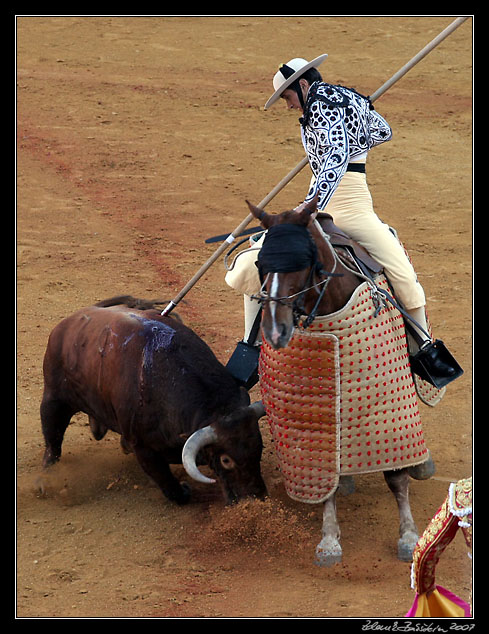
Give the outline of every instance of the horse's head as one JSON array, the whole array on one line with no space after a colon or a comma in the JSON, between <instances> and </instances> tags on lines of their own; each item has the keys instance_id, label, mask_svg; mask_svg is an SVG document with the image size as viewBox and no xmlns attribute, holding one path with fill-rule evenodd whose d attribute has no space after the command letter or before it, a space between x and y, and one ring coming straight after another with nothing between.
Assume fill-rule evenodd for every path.
<instances>
[{"instance_id":1,"label":"horse's head","mask_svg":"<svg viewBox=\"0 0 489 634\"><path fill-rule=\"evenodd\" d=\"M302 204L299 208L292 210L285 211L279 214L270 214L246 201L251 212L260 222L265 229L269 229L272 225L287 223L297 225L308 226L315 218L317 214L317 197L310 202Z\"/></svg>"},{"instance_id":2,"label":"horse's head","mask_svg":"<svg viewBox=\"0 0 489 634\"><path fill-rule=\"evenodd\" d=\"M317 299L318 295L316 274L322 267L318 254L318 250L310 231L317 212L315 200L298 210L286 211L280 214L271 215L247 202L251 212L268 231L259 254L257 263L263 283L261 299L263 305L262 328L264 336L270 345L276 349L286 347L292 337L298 314L306 314Z\"/></svg>"}]
</instances>

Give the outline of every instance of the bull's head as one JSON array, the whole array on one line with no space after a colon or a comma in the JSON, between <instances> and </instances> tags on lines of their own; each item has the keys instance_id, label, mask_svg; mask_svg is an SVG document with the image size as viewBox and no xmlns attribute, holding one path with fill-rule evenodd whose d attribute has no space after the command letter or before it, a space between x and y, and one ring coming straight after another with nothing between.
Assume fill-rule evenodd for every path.
<instances>
[{"instance_id":1,"label":"bull's head","mask_svg":"<svg viewBox=\"0 0 489 634\"><path fill-rule=\"evenodd\" d=\"M197 455L201 453L202 461L209 465L214 472L221 487L227 503L233 503L245 497L255 497L263 500L267 492L265 484L261 476L260 463L263 446L258 421L266 413L261 401L241 408L209 425L194 432L185 443L182 454L183 465L188 474L195 480L206 483L213 483L217 481L209 478L200 472L197 466Z\"/></svg>"}]
</instances>

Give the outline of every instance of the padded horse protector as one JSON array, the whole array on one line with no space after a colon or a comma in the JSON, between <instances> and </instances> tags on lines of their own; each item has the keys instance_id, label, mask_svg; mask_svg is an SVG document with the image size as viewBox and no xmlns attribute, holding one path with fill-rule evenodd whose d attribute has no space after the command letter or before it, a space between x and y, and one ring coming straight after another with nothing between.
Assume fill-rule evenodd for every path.
<instances>
[{"instance_id":1,"label":"padded horse protector","mask_svg":"<svg viewBox=\"0 0 489 634\"><path fill-rule=\"evenodd\" d=\"M392 470L422 464L428 457L420 417L417 394L410 368L408 351L402 315L389 303L376 314L369 284L365 282L358 287L345 307L336 313L316 318L308 330L297 327L287 348L275 350L264 340L260 357L260 388L288 496L301 502L318 503L325 501L337 488L340 476ZM389 288L382 274L377 284L382 288Z\"/></svg>"}]
</instances>

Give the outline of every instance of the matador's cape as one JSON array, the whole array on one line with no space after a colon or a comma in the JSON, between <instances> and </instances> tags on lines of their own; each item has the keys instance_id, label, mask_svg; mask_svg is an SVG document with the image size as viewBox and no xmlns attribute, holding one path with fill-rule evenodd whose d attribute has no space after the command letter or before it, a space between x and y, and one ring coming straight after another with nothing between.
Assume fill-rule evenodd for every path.
<instances>
[{"instance_id":1,"label":"matador's cape","mask_svg":"<svg viewBox=\"0 0 489 634\"><path fill-rule=\"evenodd\" d=\"M415 547L411 575L411 584L416 593L413 605L406 616L413 617L465 617L470 616L470 606L456 595L435 583L435 575L436 567L441 556L447 547L453 540L460 527L470 552L472 545L472 478L467 478L451 484L449 488L449 492L445 500L426 528Z\"/></svg>"},{"instance_id":2,"label":"matador's cape","mask_svg":"<svg viewBox=\"0 0 489 634\"><path fill-rule=\"evenodd\" d=\"M363 283L358 287L345 307L334 314L316 318L309 329L297 328L287 348L275 350L263 338L259 367L261 392L287 493L291 498L308 503L322 503L337 489L340 476L391 470L420 464L428 459L418 405L418 396L433 406L445 393L422 381L415 384L411 373L403 317L389 302L377 312L369 283ZM388 290L388 283L383 275L376 282L381 289Z\"/></svg>"}]
</instances>

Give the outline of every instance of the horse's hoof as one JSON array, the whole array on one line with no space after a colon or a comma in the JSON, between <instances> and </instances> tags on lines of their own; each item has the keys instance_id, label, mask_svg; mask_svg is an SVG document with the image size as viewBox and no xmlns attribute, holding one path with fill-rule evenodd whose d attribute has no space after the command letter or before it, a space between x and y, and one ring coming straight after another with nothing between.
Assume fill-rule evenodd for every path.
<instances>
[{"instance_id":1,"label":"horse's hoof","mask_svg":"<svg viewBox=\"0 0 489 634\"><path fill-rule=\"evenodd\" d=\"M329 567L342 561L342 550L340 545L337 540L326 540L324 538L316 548L315 559L315 564L321 567Z\"/></svg>"},{"instance_id":2,"label":"horse's hoof","mask_svg":"<svg viewBox=\"0 0 489 634\"><path fill-rule=\"evenodd\" d=\"M405 562L411 562L412 560L414 550L418 541L418 534L411 532L404 535L398 542L398 559Z\"/></svg>"},{"instance_id":3,"label":"horse's hoof","mask_svg":"<svg viewBox=\"0 0 489 634\"><path fill-rule=\"evenodd\" d=\"M430 453L427 460L421 464L406 468L410 477L416 480L426 480L432 477L436 471L435 464Z\"/></svg>"}]
</instances>

